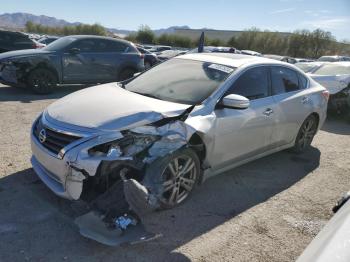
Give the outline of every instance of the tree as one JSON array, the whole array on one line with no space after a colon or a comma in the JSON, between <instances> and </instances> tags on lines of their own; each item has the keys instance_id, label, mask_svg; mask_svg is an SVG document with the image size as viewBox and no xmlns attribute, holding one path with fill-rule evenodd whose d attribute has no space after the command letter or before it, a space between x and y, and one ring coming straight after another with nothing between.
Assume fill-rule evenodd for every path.
<instances>
[{"instance_id":1,"label":"tree","mask_svg":"<svg viewBox=\"0 0 350 262\"><path fill-rule=\"evenodd\" d=\"M155 43L155 35L153 31L151 30L149 26L145 25L141 25L136 35L136 38L137 42L144 44L151 44Z\"/></svg>"}]
</instances>

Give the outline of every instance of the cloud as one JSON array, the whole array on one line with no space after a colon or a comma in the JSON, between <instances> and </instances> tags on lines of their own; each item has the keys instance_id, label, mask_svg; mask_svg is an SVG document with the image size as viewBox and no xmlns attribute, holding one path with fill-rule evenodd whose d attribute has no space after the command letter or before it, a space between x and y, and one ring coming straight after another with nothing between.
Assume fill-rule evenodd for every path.
<instances>
[{"instance_id":1,"label":"cloud","mask_svg":"<svg viewBox=\"0 0 350 262\"><path fill-rule=\"evenodd\" d=\"M270 12L270 14L278 14L282 13L291 12L295 10L297 8L288 8L286 9L281 9Z\"/></svg>"},{"instance_id":2,"label":"cloud","mask_svg":"<svg viewBox=\"0 0 350 262\"><path fill-rule=\"evenodd\" d=\"M324 9L322 10L305 10L304 13L311 16L318 17L322 15L329 14L332 12L329 10Z\"/></svg>"},{"instance_id":3,"label":"cloud","mask_svg":"<svg viewBox=\"0 0 350 262\"><path fill-rule=\"evenodd\" d=\"M304 26L315 28L320 28L329 30L342 28L350 26L350 18L348 17L336 17L332 18L324 18L312 20L307 20L302 22L301 25Z\"/></svg>"}]
</instances>

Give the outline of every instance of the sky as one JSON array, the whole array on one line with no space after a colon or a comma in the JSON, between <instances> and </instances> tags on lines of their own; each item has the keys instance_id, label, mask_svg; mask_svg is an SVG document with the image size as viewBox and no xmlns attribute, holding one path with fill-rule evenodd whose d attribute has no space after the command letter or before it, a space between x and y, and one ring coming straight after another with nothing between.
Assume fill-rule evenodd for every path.
<instances>
[{"instance_id":1,"label":"sky","mask_svg":"<svg viewBox=\"0 0 350 262\"><path fill-rule=\"evenodd\" d=\"M125 1L109 0L0 0L0 13L24 12L39 15L51 16L71 22L98 23L106 27L121 29L136 30L141 24L148 25L153 29L166 28L170 26L188 25L192 28L206 28L226 30L242 30L253 27L264 30L268 30L289 32L298 29L305 29L312 30L319 28L329 31L339 40L350 40L350 0L230 0L195 0L149 0L145 1L139 0Z\"/></svg>"}]
</instances>

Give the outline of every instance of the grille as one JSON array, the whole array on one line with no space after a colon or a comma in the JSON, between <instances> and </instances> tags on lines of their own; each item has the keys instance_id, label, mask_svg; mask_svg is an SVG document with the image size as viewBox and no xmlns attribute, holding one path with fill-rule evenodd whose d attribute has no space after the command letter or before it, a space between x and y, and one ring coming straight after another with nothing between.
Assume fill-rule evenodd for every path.
<instances>
[{"instance_id":1,"label":"grille","mask_svg":"<svg viewBox=\"0 0 350 262\"><path fill-rule=\"evenodd\" d=\"M39 122L38 120L34 129L34 135L41 143L42 145L50 151L56 154L58 154L62 148L63 148L69 144L81 138L82 137L70 135L58 132L48 128L41 123L40 119ZM46 134L46 138L44 142L40 141L39 136L40 132L44 129Z\"/></svg>"}]
</instances>

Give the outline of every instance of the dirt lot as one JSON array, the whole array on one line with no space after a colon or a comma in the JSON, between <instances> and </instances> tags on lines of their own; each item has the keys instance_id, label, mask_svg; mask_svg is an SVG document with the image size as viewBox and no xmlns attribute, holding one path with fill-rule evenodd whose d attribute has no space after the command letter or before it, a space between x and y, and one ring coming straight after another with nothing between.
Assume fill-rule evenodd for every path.
<instances>
[{"instance_id":1,"label":"dirt lot","mask_svg":"<svg viewBox=\"0 0 350 262\"><path fill-rule=\"evenodd\" d=\"M336 200L345 192L350 190L350 125L340 120L328 120L316 137L310 152L297 156L287 152L281 152L253 162L209 180L195 191L194 196L183 205L176 209L156 213L152 226L164 235L157 240L132 246L114 248L105 246L81 237L72 219L77 215L77 204L55 197L38 179L31 168L29 160L30 154L29 132L32 121L45 107L56 99L76 90L72 87L62 88L58 93L48 96L38 96L24 90L1 86L0 93L0 261L191 261L294 261L331 216L331 209Z\"/></svg>"}]
</instances>

